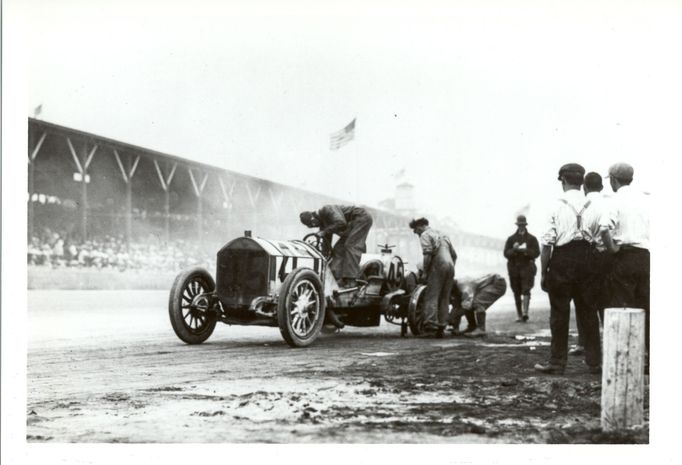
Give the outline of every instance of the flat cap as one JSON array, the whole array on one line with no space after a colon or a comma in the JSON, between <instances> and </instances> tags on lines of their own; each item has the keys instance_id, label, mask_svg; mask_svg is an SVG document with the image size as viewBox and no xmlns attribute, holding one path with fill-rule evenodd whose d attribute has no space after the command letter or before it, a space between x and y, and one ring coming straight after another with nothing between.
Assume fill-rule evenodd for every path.
<instances>
[{"instance_id":1,"label":"flat cap","mask_svg":"<svg viewBox=\"0 0 682 465\"><path fill-rule=\"evenodd\" d=\"M422 217L417 219L412 219L409 224L410 229L415 229L416 227L423 226L429 226L429 222L427 218Z\"/></svg>"},{"instance_id":2,"label":"flat cap","mask_svg":"<svg viewBox=\"0 0 682 465\"><path fill-rule=\"evenodd\" d=\"M562 166L559 171L558 176L558 180L561 180L561 176L568 173L574 173L579 175L584 176L586 170L580 164L574 163L569 163Z\"/></svg>"},{"instance_id":3,"label":"flat cap","mask_svg":"<svg viewBox=\"0 0 682 465\"><path fill-rule=\"evenodd\" d=\"M609 169L607 177L613 177L617 179L628 180L633 180L634 170L632 166L626 163L620 162L612 165Z\"/></svg>"},{"instance_id":4,"label":"flat cap","mask_svg":"<svg viewBox=\"0 0 682 465\"><path fill-rule=\"evenodd\" d=\"M301 223L309 227L312 227L313 212L309 211L303 211L305 212L301 212L299 216Z\"/></svg>"}]
</instances>

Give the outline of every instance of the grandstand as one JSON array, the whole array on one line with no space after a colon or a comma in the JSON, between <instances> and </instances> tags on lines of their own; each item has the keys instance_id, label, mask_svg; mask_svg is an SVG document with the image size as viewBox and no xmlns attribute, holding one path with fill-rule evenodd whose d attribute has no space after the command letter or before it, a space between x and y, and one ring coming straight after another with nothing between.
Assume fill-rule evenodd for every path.
<instances>
[{"instance_id":1,"label":"grandstand","mask_svg":"<svg viewBox=\"0 0 682 465\"><path fill-rule=\"evenodd\" d=\"M256 236L287 239L300 237L310 231L298 222L298 212L331 203L348 203L343 200L140 147L101 136L35 119L28 118L28 225L29 259L32 251L34 263L55 263L55 246L59 263L89 263L122 265L131 261L131 249L153 246L156 254L168 250L176 256L184 249L185 254L214 254L222 244L250 229ZM368 208L375 220L368 242L368 252L378 252L377 244L386 243L398 245L398 253L412 263L420 259L419 244L407 226L410 218L397 211ZM503 264L501 240L454 230L448 230L462 260L472 265L498 269ZM185 255L175 266L187 265L188 259ZM81 260L81 251L89 248L91 253Z\"/></svg>"}]
</instances>

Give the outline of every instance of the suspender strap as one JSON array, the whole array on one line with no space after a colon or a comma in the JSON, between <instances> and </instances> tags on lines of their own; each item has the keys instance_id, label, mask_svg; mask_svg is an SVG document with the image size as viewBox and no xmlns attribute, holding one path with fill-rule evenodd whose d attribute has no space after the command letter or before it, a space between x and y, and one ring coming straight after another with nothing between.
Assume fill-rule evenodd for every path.
<instances>
[{"instance_id":1,"label":"suspender strap","mask_svg":"<svg viewBox=\"0 0 682 465\"><path fill-rule=\"evenodd\" d=\"M591 200L588 200L581 209L580 211L577 211L573 205L569 203L566 199L561 198L559 200L572 209L576 216L577 224L577 228L581 233L584 237L584 234L582 228L582 215L585 211L591 204Z\"/></svg>"}]
</instances>

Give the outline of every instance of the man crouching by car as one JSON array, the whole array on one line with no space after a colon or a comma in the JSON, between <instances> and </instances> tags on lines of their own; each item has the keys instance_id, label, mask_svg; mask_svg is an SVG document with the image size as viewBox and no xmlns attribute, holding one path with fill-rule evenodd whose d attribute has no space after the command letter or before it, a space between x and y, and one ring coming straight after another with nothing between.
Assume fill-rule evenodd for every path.
<instances>
[{"instance_id":1,"label":"man crouching by car","mask_svg":"<svg viewBox=\"0 0 682 465\"><path fill-rule=\"evenodd\" d=\"M452 326L452 334L457 335L464 335L468 337L486 337L486 310L506 292L506 280L498 274L493 273L474 278L465 278L455 281L451 298L452 308L449 322ZM462 316L466 317L468 324L467 328L462 332L458 331Z\"/></svg>"}]
</instances>

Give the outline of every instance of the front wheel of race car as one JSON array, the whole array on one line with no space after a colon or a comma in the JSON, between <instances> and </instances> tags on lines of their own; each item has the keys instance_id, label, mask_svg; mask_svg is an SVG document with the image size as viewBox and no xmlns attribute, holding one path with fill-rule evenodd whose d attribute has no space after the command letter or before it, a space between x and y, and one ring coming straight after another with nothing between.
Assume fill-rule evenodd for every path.
<instances>
[{"instance_id":1,"label":"front wheel of race car","mask_svg":"<svg viewBox=\"0 0 682 465\"><path fill-rule=\"evenodd\" d=\"M312 344L319 335L324 322L325 314L325 302L322 283L318 275L312 270L304 268L299 268L290 273L285 279L281 288L277 307L278 323L282 336L291 347L304 347Z\"/></svg>"},{"instance_id":2,"label":"front wheel of race car","mask_svg":"<svg viewBox=\"0 0 682 465\"><path fill-rule=\"evenodd\" d=\"M415 336L419 336L422 332L422 328L424 316L423 310L424 298L424 293L426 289L426 285L421 284L416 286L411 294L408 309L408 322L411 333Z\"/></svg>"},{"instance_id":3,"label":"front wheel of race car","mask_svg":"<svg viewBox=\"0 0 682 465\"><path fill-rule=\"evenodd\" d=\"M215 283L209 272L202 268L193 268L182 272L176 278L171 289L169 301L169 317L174 331L181 340L189 344L201 344L213 333L217 321L215 313L211 310L209 296L215 289Z\"/></svg>"}]
</instances>

